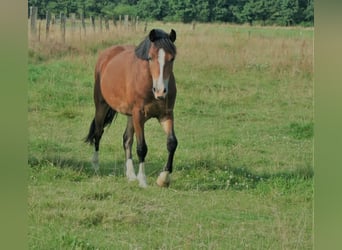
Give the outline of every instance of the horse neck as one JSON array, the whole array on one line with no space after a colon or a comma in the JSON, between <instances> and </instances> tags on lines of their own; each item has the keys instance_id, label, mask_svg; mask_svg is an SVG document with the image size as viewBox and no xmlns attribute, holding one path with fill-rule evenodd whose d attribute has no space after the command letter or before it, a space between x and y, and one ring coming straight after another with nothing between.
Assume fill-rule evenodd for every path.
<instances>
[{"instance_id":1,"label":"horse neck","mask_svg":"<svg viewBox=\"0 0 342 250\"><path fill-rule=\"evenodd\" d=\"M142 82L151 83L152 85L152 76L148 65L148 61L143 60L136 58L134 64L135 62L134 78L137 79Z\"/></svg>"}]
</instances>

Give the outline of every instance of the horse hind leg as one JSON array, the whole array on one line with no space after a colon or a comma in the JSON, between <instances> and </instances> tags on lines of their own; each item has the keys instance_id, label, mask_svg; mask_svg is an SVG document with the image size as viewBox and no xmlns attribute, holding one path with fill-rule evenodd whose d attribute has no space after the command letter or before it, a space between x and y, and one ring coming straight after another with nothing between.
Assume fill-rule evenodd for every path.
<instances>
[{"instance_id":1,"label":"horse hind leg","mask_svg":"<svg viewBox=\"0 0 342 250\"><path fill-rule=\"evenodd\" d=\"M93 156L91 160L92 166L96 173L98 171L99 167L98 151L99 145L98 135L96 123L94 118L90 126L89 132L87 136L84 141L89 144L94 145L95 143L95 150L93 154Z\"/></svg>"},{"instance_id":2,"label":"horse hind leg","mask_svg":"<svg viewBox=\"0 0 342 250\"><path fill-rule=\"evenodd\" d=\"M88 142L95 145L94 146L94 150L95 148L91 161L93 168L97 174L99 167L99 150L100 142L102 135L104 131L104 127L111 123L114 118L116 114L116 111L112 109L104 102L102 102L101 105L97 105L96 108L95 117L91 125L90 131L88 137Z\"/></svg>"}]
</instances>

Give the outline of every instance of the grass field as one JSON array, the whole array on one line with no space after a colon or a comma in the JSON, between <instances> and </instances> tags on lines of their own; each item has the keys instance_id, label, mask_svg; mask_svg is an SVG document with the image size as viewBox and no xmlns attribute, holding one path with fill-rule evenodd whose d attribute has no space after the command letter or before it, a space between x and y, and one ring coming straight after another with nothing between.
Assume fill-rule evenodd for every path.
<instances>
[{"instance_id":1,"label":"grass field","mask_svg":"<svg viewBox=\"0 0 342 250\"><path fill-rule=\"evenodd\" d=\"M160 189L154 183L166 160L166 138L157 121L153 119L146 124L146 139L149 150L146 159L146 169L149 187L145 189L139 188L137 183L128 183L124 175L124 153L122 147L122 137L127 119L122 115L104 132L100 150L100 174L94 174L90 164L93 148L83 143L94 114L92 95L93 87L93 73L98 51L112 44L138 44L146 34L142 32L113 31L109 34L90 34L87 40L68 40L66 44L42 41L38 44L31 41L29 47L28 78L28 122L29 126L28 159L29 174L28 189L29 249L313 249L313 29L235 26L223 24L198 24L193 32L188 25L155 23L153 27L176 30L178 53L174 68L178 91L175 113L175 129L179 143L176 153L171 188Z\"/></svg>"}]
</instances>

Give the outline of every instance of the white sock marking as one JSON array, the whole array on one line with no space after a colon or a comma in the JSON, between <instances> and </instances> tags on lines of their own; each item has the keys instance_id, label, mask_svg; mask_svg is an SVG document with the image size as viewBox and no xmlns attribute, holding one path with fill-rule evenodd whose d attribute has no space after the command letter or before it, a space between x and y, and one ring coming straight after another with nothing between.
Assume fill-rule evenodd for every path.
<instances>
[{"instance_id":1,"label":"white sock marking","mask_svg":"<svg viewBox=\"0 0 342 250\"><path fill-rule=\"evenodd\" d=\"M94 172L98 172L99 168L99 160L98 151L94 151L94 153L91 161L92 163L93 169L96 171Z\"/></svg>"},{"instance_id":2,"label":"white sock marking","mask_svg":"<svg viewBox=\"0 0 342 250\"><path fill-rule=\"evenodd\" d=\"M137 178L135 173L132 159L128 159L126 162L126 177L127 177L129 181L133 181Z\"/></svg>"},{"instance_id":3,"label":"white sock marking","mask_svg":"<svg viewBox=\"0 0 342 250\"><path fill-rule=\"evenodd\" d=\"M139 186L141 187L145 187L143 188L147 187L146 177L145 172L144 166L144 162L143 162L139 164L139 170L137 178L139 182Z\"/></svg>"}]
</instances>

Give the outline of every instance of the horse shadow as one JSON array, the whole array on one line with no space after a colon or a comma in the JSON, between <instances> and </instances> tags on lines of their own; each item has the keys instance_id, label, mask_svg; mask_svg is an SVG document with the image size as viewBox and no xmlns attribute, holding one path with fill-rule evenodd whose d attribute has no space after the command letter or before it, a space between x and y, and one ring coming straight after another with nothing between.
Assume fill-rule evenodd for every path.
<instances>
[{"instance_id":1,"label":"horse shadow","mask_svg":"<svg viewBox=\"0 0 342 250\"><path fill-rule=\"evenodd\" d=\"M42 157L30 156L28 158L28 166L34 168L41 168L45 166L49 166L56 167L63 169L68 169L90 177L95 176L103 177L108 176L114 176L125 177L125 164L126 164L124 160L120 160L108 161L104 160L100 162L100 167L98 171L95 171L90 160L82 160L70 157L64 156L51 155L47 155ZM146 167L145 171L147 176L153 176L157 177L162 170L162 168L156 163L148 163L148 167ZM138 162L134 162L135 168L137 173Z\"/></svg>"},{"instance_id":2,"label":"horse shadow","mask_svg":"<svg viewBox=\"0 0 342 250\"><path fill-rule=\"evenodd\" d=\"M280 178L285 181L289 181L295 178L299 178L307 180L313 178L314 174L313 168L310 166L299 168L292 171L282 171L274 173L258 173L251 171L248 167L242 166L228 166L225 164L215 164L215 162L203 160L196 161L193 161L190 166L177 165L177 169L176 169L178 177L173 181L172 188L182 190L186 190L193 189L206 191L210 190L227 189L224 181L220 180L221 176L215 172L220 168L235 178L230 180L239 184L239 185L229 187L232 189L242 190L248 188L240 183L249 183L248 189L253 189L261 182ZM90 179L95 176L100 177L112 176L125 177L125 164L124 160L106 161L101 162L99 171L95 172L90 161L91 160L82 160L74 158L50 155L38 159L37 157L31 156L28 159L28 166L34 168L42 168L47 166L51 166L63 169L68 169L85 176ZM146 174L147 176L156 178L162 169L156 161L148 162L148 166L146 169ZM186 180L185 176L195 172L192 171L204 172L208 173L213 179L210 181L206 180L199 176L193 175L190 179ZM210 168L210 166L215 166L215 168ZM137 163L134 164L137 168Z\"/></svg>"},{"instance_id":3,"label":"horse shadow","mask_svg":"<svg viewBox=\"0 0 342 250\"><path fill-rule=\"evenodd\" d=\"M118 161L114 163L114 167L112 162L101 162L100 169L97 171L95 171L91 164L90 160L82 160L74 158L49 155L39 158L31 155L28 159L28 166L34 168L42 168L48 166L56 167L63 169L68 169L90 177L95 176L107 176L111 175L118 176L124 176L124 161Z\"/></svg>"}]
</instances>

